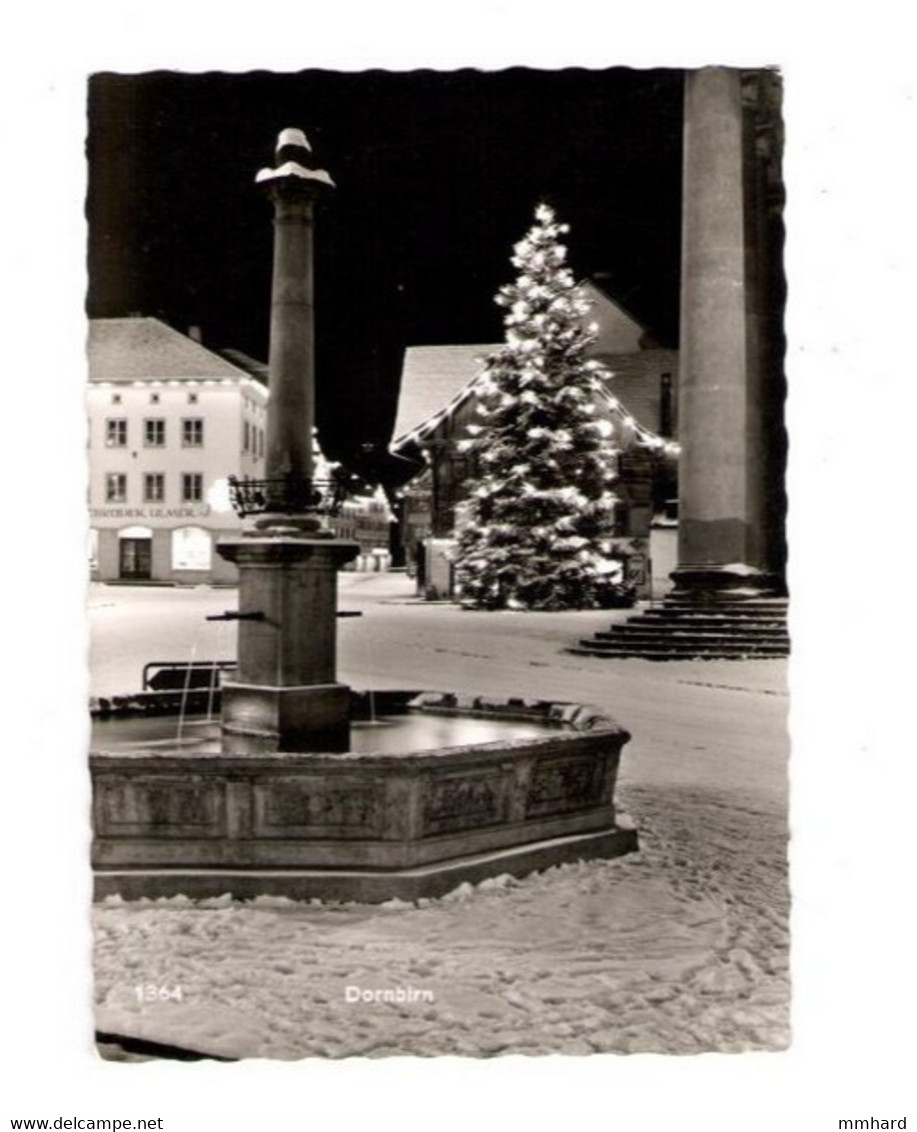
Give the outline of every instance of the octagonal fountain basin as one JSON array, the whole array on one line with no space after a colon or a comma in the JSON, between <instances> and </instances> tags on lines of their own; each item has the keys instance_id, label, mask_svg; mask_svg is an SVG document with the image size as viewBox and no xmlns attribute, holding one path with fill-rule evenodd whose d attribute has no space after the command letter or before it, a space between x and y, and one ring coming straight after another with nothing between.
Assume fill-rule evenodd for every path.
<instances>
[{"instance_id":1,"label":"octagonal fountain basin","mask_svg":"<svg viewBox=\"0 0 917 1132\"><path fill-rule=\"evenodd\" d=\"M619 855L638 847L631 822L615 813L614 792L621 751L630 734L598 709L587 705L445 693L355 692L351 750L345 753L284 753L221 747L216 727L192 716L178 720L155 714L157 705L136 698L97 717L90 763L93 788L93 859L96 898L118 893L126 899L184 894L190 897L281 895L296 899L380 901L439 895L464 882L506 873L518 876L565 861Z\"/></svg>"}]
</instances>

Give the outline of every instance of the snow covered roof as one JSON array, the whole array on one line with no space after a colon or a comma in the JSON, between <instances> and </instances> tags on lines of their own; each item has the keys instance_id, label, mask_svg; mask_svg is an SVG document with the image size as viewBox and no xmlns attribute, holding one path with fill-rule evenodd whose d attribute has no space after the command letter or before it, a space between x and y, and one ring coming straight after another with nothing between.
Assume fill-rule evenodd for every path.
<instances>
[{"instance_id":1,"label":"snow covered roof","mask_svg":"<svg viewBox=\"0 0 917 1132\"><path fill-rule=\"evenodd\" d=\"M609 408L635 424L637 433L653 443L658 439L653 431L659 416L658 389L649 385L646 379L646 363L652 354L661 367L677 370L677 351L645 350L647 339L645 328L616 300L592 280L584 280L581 285L591 306L587 319L596 323L598 332L590 354L606 363L614 375L607 388ZM501 348L499 342L493 344L412 346L406 350L391 450L395 452L421 440L468 400L487 356Z\"/></svg>"},{"instance_id":2,"label":"snow covered roof","mask_svg":"<svg viewBox=\"0 0 917 1132\"><path fill-rule=\"evenodd\" d=\"M259 361L236 349L226 348L219 350L219 354L234 365L243 370L267 387L269 383L269 368L267 364Z\"/></svg>"},{"instance_id":3,"label":"snow covered roof","mask_svg":"<svg viewBox=\"0 0 917 1132\"><path fill-rule=\"evenodd\" d=\"M89 381L127 382L148 379L192 379L234 377L238 379L248 376L241 368L155 318L141 317L90 320L88 347Z\"/></svg>"},{"instance_id":4,"label":"snow covered roof","mask_svg":"<svg viewBox=\"0 0 917 1132\"><path fill-rule=\"evenodd\" d=\"M587 321L593 321L599 326L595 346L595 352L621 354L639 351L646 334L645 328L617 301L591 280L585 280L580 286L591 307Z\"/></svg>"},{"instance_id":5,"label":"snow covered roof","mask_svg":"<svg viewBox=\"0 0 917 1132\"><path fill-rule=\"evenodd\" d=\"M480 345L414 346L407 348L403 365L397 415L393 436L392 448L396 449L414 433L453 406L469 389L480 372L485 358L498 348L500 344Z\"/></svg>"},{"instance_id":6,"label":"snow covered roof","mask_svg":"<svg viewBox=\"0 0 917 1132\"><path fill-rule=\"evenodd\" d=\"M473 396L487 355L500 348L496 345L408 347L405 356L398 413L391 448L396 453L410 444L418 443ZM654 425L659 410L653 399L659 394L648 387L645 372L637 360L659 354L677 368L677 354L673 351L645 351L629 356L598 357L608 365L609 377L603 384L607 408L625 423L627 430L639 443L673 447L673 442L664 440L656 434ZM648 428L643 422L653 422L654 428Z\"/></svg>"}]
</instances>

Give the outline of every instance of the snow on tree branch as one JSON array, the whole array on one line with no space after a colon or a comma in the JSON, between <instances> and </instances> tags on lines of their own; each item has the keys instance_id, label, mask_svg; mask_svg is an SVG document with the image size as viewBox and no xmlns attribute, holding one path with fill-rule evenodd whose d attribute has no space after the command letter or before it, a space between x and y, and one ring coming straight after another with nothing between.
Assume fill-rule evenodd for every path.
<instances>
[{"instance_id":1,"label":"snow on tree branch","mask_svg":"<svg viewBox=\"0 0 917 1132\"><path fill-rule=\"evenodd\" d=\"M569 228L557 221L553 209L543 203L535 210L535 224L514 247L511 261L518 273L514 282L502 287L494 300L504 309L505 343L487 359L479 391L476 425L470 428L467 445L475 455L480 474L471 486L467 522L459 533L455 562L464 603L484 608L524 608L537 609L590 608L607 604L616 498L613 489L618 459L610 422L596 417L596 406L602 402L601 367L586 354L595 337L595 327L584 322L591 307L566 264L566 249L559 241Z\"/></svg>"}]
</instances>

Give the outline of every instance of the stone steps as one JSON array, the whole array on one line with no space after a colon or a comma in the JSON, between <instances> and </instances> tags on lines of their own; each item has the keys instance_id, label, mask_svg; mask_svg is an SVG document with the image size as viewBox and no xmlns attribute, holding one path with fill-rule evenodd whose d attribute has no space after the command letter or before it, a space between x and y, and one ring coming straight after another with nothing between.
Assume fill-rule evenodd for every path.
<instances>
[{"instance_id":1,"label":"stone steps","mask_svg":"<svg viewBox=\"0 0 917 1132\"><path fill-rule=\"evenodd\" d=\"M786 655L787 647L785 642L775 641L730 640L725 638L702 639L685 635L680 638L668 637L649 638L643 637L617 638L609 640L582 639L574 648L582 653L591 651L601 655L642 655L646 652L686 655L748 655L753 654Z\"/></svg>"},{"instance_id":2,"label":"stone steps","mask_svg":"<svg viewBox=\"0 0 917 1132\"><path fill-rule=\"evenodd\" d=\"M774 659L787 657L787 648L746 645L733 648L692 645L673 646L660 643L658 647L620 643L616 644L608 643L607 647L599 647L590 641L588 644L568 648L566 652L573 655L626 659L641 659L657 661L730 659L744 660L749 659Z\"/></svg>"},{"instance_id":3,"label":"stone steps","mask_svg":"<svg viewBox=\"0 0 917 1132\"><path fill-rule=\"evenodd\" d=\"M786 606L755 606L747 608L728 606L722 607L718 604L709 603L701 605L666 604L647 607L639 615L649 619L667 620L672 618L695 617L734 621L774 621L782 624L786 618Z\"/></svg>"},{"instance_id":4,"label":"stone steps","mask_svg":"<svg viewBox=\"0 0 917 1132\"><path fill-rule=\"evenodd\" d=\"M746 622L739 624L732 622L695 619L672 619L665 621L641 621L634 620L614 626L610 630L596 632L595 636L600 639L616 638L622 635L658 635L659 633L724 636L732 637L741 636L758 638L787 637L786 625L770 621L764 623Z\"/></svg>"},{"instance_id":5,"label":"stone steps","mask_svg":"<svg viewBox=\"0 0 917 1132\"><path fill-rule=\"evenodd\" d=\"M643 615L668 616L683 615L721 617L765 618L784 619L786 615L786 604L727 605L723 603L678 603L666 601L662 604L648 606L642 611Z\"/></svg>"},{"instance_id":6,"label":"stone steps","mask_svg":"<svg viewBox=\"0 0 917 1132\"><path fill-rule=\"evenodd\" d=\"M789 655L790 643L786 625L787 602L785 598L761 598L705 600L667 597L662 605L648 608L605 631L600 631L567 650L573 654L609 657L635 657L652 660L715 659L739 659L759 657L783 657Z\"/></svg>"}]
</instances>

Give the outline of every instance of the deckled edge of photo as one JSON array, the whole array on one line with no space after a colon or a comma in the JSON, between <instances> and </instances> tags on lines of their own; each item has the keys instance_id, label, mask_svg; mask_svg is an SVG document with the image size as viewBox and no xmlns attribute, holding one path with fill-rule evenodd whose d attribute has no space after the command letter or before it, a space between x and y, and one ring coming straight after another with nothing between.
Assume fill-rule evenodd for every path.
<instances>
[{"instance_id":1,"label":"deckled edge of photo","mask_svg":"<svg viewBox=\"0 0 917 1132\"><path fill-rule=\"evenodd\" d=\"M903 1109L911 941L906 925L911 879L907 643L911 620L907 537L912 384L906 346L914 288L913 155L915 88L904 23L890 4L871 4L869 15L809 14L800 5L774 4L750 12L717 3L621 10L591 3L394 3L259 5L257 11L184 5L38 4L20 12L3 48L3 304L8 402L4 456L5 708L11 727L4 745L9 783L4 793L7 1081L9 1117L163 1115L166 1129L358 1127L381 1121L403 1128L513 1122L527 1129L600 1122L659 1128L775 1128L837 1128L840 1117L917 1117ZM504 66L778 65L785 80L790 498L793 964L793 1047L787 1054L603 1057L469 1063L404 1058L377 1062L125 1067L100 1063L92 1050L88 856L89 812L85 566L85 83L93 70L207 69Z\"/></svg>"}]
</instances>

